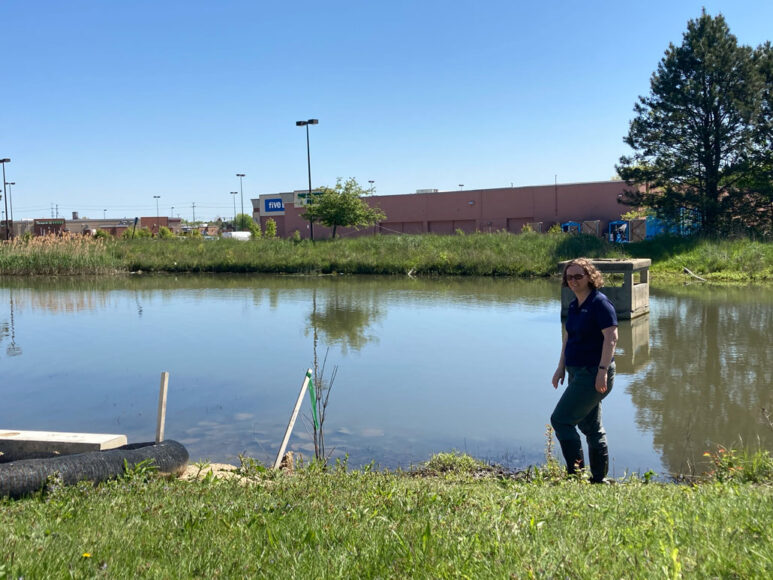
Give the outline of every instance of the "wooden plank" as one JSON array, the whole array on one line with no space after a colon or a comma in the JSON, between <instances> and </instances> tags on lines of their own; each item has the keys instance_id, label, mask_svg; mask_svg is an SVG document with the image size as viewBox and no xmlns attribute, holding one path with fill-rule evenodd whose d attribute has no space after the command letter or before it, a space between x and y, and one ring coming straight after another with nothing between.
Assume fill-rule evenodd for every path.
<instances>
[{"instance_id":1,"label":"wooden plank","mask_svg":"<svg viewBox=\"0 0 773 580\"><path fill-rule=\"evenodd\" d=\"M126 435L112 434L80 433L0 429L0 461L14 461L20 459L50 457L110 449L128 444Z\"/></svg>"},{"instance_id":2,"label":"wooden plank","mask_svg":"<svg viewBox=\"0 0 773 580\"><path fill-rule=\"evenodd\" d=\"M312 369L308 369L303 382L287 428L274 465L274 469L278 469L285 452L286 448L300 409L310 379L312 375Z\"/></svg>"},{"instance_id":3,"label":"wooden plank","mask_svg":"<svg viewBox=\"0 0 773 580\"><path fill-rule=\"evenodd\" d=\"M169 372L162 372L161 376L159 396L158 406L157 425L155 442L159 443L163 441L164 435L165 420L167 396L169 376Z\"/></svg>"}]
</instances>

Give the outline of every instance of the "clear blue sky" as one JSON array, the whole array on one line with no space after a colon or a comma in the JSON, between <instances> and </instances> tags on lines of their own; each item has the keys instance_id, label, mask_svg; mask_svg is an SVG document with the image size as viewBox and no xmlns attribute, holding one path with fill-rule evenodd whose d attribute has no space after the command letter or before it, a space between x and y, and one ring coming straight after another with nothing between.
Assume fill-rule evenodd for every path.
<instances>
[{"instance_id":1,"label":"clear blue sky","mask_svg":"<svg viewBox=\"0 0 773 580\"><path fill-rule=\"evenodd\" d=\"M773 0L542 1L321 1L265 2L241 0L0 0L0 157L11 157L6 179L13 182L14 218L49 217L54 203L65 218L77 210L82 217L156 215L154 195L160 195L160 213L191 218L191 204L195 202L197 219L233 215L232 191L240 190L236 173L244 173L245 210L250 196L307 188L305 132L294 121L318 117L319 125L310 128L313 186L334 184L337 177L353 177L366 187L374 179L377 194L411 193L419 188L468 189L554 183L606 180L613 176L637 96L648 93L650 77L670 42L680 44L688 20L699 16L703 5L712 16L722 12L741 43L754 46L773 38Z\"/></svg>"}]
</instances>

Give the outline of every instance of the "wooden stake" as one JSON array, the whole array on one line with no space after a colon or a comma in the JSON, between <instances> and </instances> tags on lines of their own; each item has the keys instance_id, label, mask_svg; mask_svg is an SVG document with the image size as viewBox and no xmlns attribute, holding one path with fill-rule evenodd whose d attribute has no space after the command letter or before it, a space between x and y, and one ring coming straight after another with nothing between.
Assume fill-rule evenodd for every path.
<instances>
[{"instance_id":1,"label":"wooden stake","mask_svg":"<svg viewBox=\"0 0 773 580\"><path fill-rule=\"evenodd\" d=\"M274 469L278 469L281 463L283 457L293 429L304 397L310 380L312 376L312 369L308 369L302 385L287 428L274 465Z\"/></svg>"},{"instance_id":2,"label":"wooden stake","mask_svg":"<svg viewBox=\"0 0 773 580\"><path fill-rule=\"evenodd\" d=\"M155 442L158 443L162 442L164 438L164 432L166 408L167 395L169 376L169 372L162 372L161 376L159 397L158 408L157 425Z\"/></svg>"}]
</instances>

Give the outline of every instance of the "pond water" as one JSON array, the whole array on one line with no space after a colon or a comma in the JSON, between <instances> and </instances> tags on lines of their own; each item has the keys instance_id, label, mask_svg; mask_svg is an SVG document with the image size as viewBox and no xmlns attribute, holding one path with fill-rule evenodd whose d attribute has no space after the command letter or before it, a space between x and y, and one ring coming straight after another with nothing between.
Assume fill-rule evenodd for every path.
<instances>
[{"instance_id":1,"label":"pond water","mask_svg":"<svg viewBox=\"0 0 773 580\"><path fill-rule=\"evenodd\" d=\"M0 279L0 429L125 433L132 442L154 439L160 372L170 373L165 437L185 443L193 459L237 463L239 453L273 462L305 373L316 357L327 379L336 368L326 415L326 443L334 458L348 455L350 467L374 462L381 467L406 467L426 460L434 452L455 449L515 468L544 461L546 424L560 394L549 385L561 348L559 284L556 280L464 279L420 279L384 277L217 276L40 279ZM610 474L620 476L627 472L694 473L707 469L703 452L721 444L773 448L772 342L773 290L768 287L720 288L702 285L651 290L651 314L631 322L621 322L615 388L602 407L610 445ZM306 400L288 448L313 456L309 404Z\"/></svg>"}]
</instances>

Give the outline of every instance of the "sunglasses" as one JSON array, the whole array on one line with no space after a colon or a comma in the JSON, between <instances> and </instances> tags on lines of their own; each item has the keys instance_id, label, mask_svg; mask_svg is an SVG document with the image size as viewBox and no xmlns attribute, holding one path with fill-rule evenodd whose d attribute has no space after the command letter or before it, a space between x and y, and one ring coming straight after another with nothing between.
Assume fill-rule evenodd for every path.
<instances>
[{"instance_id":1,"label":"sunglasses","mask_svg":"<svg viewBox=\"0 0 773 580\"><path fill-rule=\"evenodd\" d=\"M572 280L578 281L585 277L587 275L583 273L584 274L573 274L575 275L568 274L566 275L566 279L567 281Z\"/></svg>"}]
</instances>

